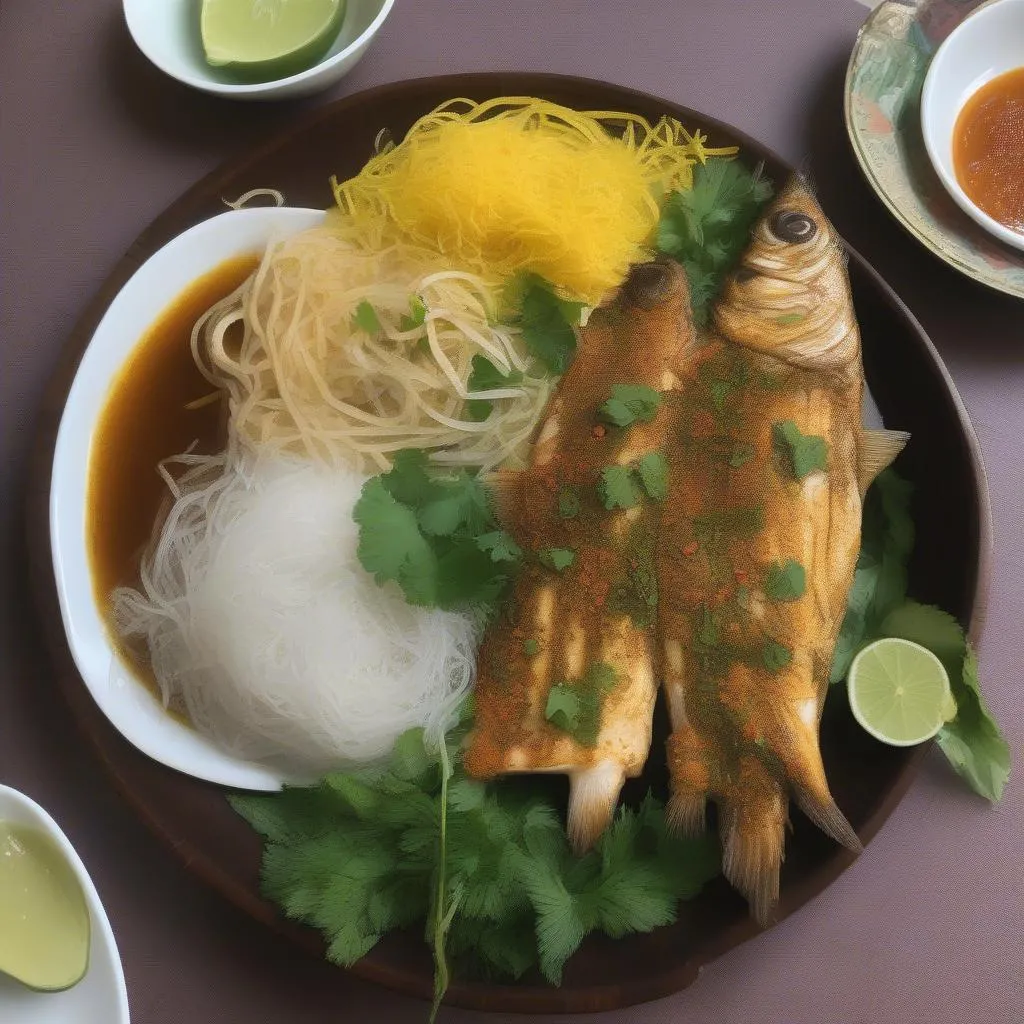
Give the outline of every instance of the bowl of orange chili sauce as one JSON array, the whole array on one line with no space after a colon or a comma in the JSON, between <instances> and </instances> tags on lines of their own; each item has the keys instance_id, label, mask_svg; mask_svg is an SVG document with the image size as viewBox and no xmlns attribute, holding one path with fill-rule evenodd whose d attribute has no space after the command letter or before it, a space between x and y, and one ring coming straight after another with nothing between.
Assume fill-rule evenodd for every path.
<instances>
[{"instance_id":1,"label":"bowl of orange chili sauce","mask_svg":"<svg viewBox=\"0 0 1024 1024\"><path fill-rule=\"evenodd\" d=\"M921 104L922 130L927 153L941 181L957 204L983 228L1007 244L1024 250L1024 0L994 0L978 9L947 37L936 53L925 79Z\"/></svg>"}]
</instances>

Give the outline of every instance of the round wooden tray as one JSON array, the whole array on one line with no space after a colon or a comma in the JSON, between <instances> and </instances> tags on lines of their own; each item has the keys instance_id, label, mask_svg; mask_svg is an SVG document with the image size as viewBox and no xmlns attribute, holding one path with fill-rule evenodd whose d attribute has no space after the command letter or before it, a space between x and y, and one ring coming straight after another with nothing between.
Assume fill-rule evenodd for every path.
<instances>
[{"instance_id":1,"label":"round wooden tray","mask_svg":"<svg viewBox=\"0 0 1024 1024\"><path fill-rule=\"evenodd\" d=\"M81 726L132 807L193 871L257 920L322 955L323 945L316 932L287 921L259 893L260 840L229 807L222 790L152 762L121 737L94 705L76 671L65 641L52 573L47 507L54 441L71 380L98 321L127 279L149 255L186 228L223 210L223 202L258 186L282 189L290 205L330 206L329 175L348 176L364 164L382 127L400 139L412 122L444 99L460 95L480 100L499 95L538 95L581 109L628 109L651 118L668 113L708 133L712 145L739 144L745 161L763 160L769 175L780 183L791 170L770 151L710 117L624 88L582 79L538 74L481 74L396 83L347 98L319 110L257 150L227 163L185 193L136 240L75 326L49 388L38 436L27 505L35 599L62 689ZM942 605L977 633L989 575L990 531L987 492L976 437L955 388L930 341L897 297L856 253L850 252L850 276L863 337L865 365L872 392L889 425L914 433L898 469L916 484L914 507L918 536L910 577L913 596ZM561 988L550 987L538 975L509 986L456 978L448 991L448 1002L480 1009L538 1013L605 1010L657 998L691 984L704 964L758 932L742 900L719 878L683 907L677 924L623 940L589 937L568 965ZM904 793L926 748L882 748L854 723L838 690L827 706L822 726L822 748L835 799L865 842L873 836ZM815 829L794 809L777 920L818 894L850 864L853 858ZM392 934L351 969L359 976L426 999L431 993L433 967L419 932Z\"/></svg>"}]
</instances>

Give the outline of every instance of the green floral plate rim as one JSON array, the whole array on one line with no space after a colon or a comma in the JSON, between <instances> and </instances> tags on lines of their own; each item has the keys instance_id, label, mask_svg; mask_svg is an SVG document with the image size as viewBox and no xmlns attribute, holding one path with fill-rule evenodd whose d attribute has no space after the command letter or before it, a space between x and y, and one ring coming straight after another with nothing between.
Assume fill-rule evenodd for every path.
<instances>
[{"instance_id":1,"label":"green floral plate rim","mask_svg":"<svg viewBox=\"0 0 1024 1024\"><path fill-rule=\"evenodd\" d=\"M944 39L969 15L992 0L886 0L873 10L859 32L847 69L844 104L845 121L853 150L869 183L892 214L923 245L959 271L996 290L1024 299L1024 254L989 236L959 209L944 188L931 165L924 146L919 117L922 86L931 57Z\"/></svg>"}]
</instances>

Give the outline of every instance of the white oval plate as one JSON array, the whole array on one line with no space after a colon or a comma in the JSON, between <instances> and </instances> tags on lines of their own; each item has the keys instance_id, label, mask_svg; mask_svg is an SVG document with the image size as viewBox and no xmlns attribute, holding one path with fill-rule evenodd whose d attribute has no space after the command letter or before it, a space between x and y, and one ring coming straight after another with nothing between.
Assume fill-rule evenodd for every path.
<instances>
[{"instance_id":1,"label":"white oval plate","mask_svg":"<svg viewBox=\"0 0 1024 1024\"><path fill-rule=\"evenodd\" d=\"M84 865L60 827L42 807L16 790L0 784L0 820L37 828L46 833L57 845L76 875L84 894L90 918L90 946L88 970L82 980L71 988L61 992L45 993L32 991L10 978L0 975L0 1021L16 1024L129 1024L129 1006L121 962L113 932L96 890Z\"/></svg>"},{"instance_id":2,"label":"white oval plate","mask_svg":"<svg viewBox=\"0 0 1024 1024\"><path fill-rule=\"evenodd\" d=\"M126 283L104 314L82 358L66 402L55 445L49 505L53 565L62 618L72 656L85 685L107 719L135 747L161 763L192 776L232 788L275 791L286 779L275 770L232 756L167 713L162 705L116 656L94 594L86 542L87 485L91 443L112 382L151 324L191 283L229 258L262 251L270 241L323 223L323 210L268 207L230 211L194 226L153 254Z\"/></svg>"}]
</instances>

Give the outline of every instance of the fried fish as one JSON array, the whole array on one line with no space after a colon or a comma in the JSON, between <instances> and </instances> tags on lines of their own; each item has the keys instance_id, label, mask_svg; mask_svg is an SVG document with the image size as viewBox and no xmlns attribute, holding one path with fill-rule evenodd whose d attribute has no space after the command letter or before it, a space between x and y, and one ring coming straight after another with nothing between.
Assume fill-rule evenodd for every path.
<instances>
[{"instance_id":1,"label":"fried fish","mask_svg":"<svg viewBox=\"0 0 1024 1024\"><path fill-rule=\"evenodd\" d=\"M833 652L860 548L861 500L870 481L903 447L908 435L862 428L861 407L864 384L859 336L841 249L819 206L803 183L792 181L768 208L713 311L713 330L699 354L677 368L681 382L672 405L669 490L660 521L657 548L661 672L673 729L668 748L672 793L668 814L689 832L703 829L707 800L717 804L725 873L763 923L777 899L790 796L832 838L856 851L860 841L831 797L819 749L818 731Z\"/></svg>"},{"instance_id":2,"label":"fried fish","mask_svg":"<svg viewBox=\"0 0 1024 1024\"><path fill-rule=\"evenodd\" d=\"M672 371L694 344L689 295L684 272L671 261L636 266L613 304L594 312L582 333L577 355L561 382L540 429L528 470L500 476L495 483L503 521L528 556L504 611L486 632L478 661L475 722L463 762L476 777L528 772L565 773L570 777L568 832L576 849L586 849L610 822L624 779L640 774L649 753L653 707L658 689L654 632L656 613L654 554L658 509L652 502L610 510L595 496L602 470L627 466L664 446L665 410L623 432L602 426L598 411L618 385L638 385L663 393L678 383Z\"/></svg>"}]
</instances>

